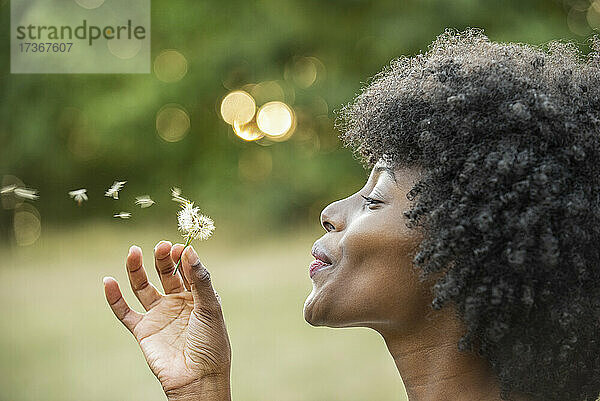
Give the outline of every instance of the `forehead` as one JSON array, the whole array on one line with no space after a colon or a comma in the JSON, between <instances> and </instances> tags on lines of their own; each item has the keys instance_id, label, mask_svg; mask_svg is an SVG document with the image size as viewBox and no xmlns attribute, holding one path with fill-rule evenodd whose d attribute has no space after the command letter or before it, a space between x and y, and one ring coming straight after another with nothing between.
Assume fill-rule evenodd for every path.
<instances>
[{"instance_id":1,"label":"forehead","mask_svg":"<svg viewBox=\"0 0 600 401\"><path fill-rule=\"evenodd\" d=\"M382 159L380 159L374 166L370 174L369 179L370 180L377 178L383 175L390 178L398 185L403 187L406 186L411 186L411 187L424 178L426 170L419 166L403 167L397 166Z\"/></svg>"},{"instance_id":2,"label":"forehead","mask_svg":"<svg viewBox=\"0 0 600 401\"><path fill-rule=\"evenodd\" d=\"M387 173L392 179L396 180L395 168L390 164L386 162L382 159L380 159L375 165L372 170L371 173L371 178L375 175L379 175L382 173Z\"/></svg>"}]
</instances>

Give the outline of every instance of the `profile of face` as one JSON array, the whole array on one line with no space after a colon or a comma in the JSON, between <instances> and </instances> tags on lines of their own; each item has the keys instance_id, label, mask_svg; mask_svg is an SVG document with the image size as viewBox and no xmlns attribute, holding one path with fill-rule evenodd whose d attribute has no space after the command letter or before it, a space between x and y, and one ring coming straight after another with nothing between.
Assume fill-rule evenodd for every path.
<instances>
[{"instance_id":1,"label":"profile of face","mask_svg":"<svg viewBox=\"0 0 600 401\"><path fill-rule=\"evenodd\" d=\"M422 238L418 230L406 227L407 218L402 213L412 205L406 195L418 180L420 171L413 168L392 168L381 161L374 166L364 187L350 196L327 206L321 213L321 223L327 232L314 243L312 251L315 260L310 267L313 288L304 305L304 317L307 322L315 326L344 327L368 327L378 330L407 330L425 315L431 301L430 287L419 281L418 273L413 266L412 260Z\"/></svg>"}]
</instances>

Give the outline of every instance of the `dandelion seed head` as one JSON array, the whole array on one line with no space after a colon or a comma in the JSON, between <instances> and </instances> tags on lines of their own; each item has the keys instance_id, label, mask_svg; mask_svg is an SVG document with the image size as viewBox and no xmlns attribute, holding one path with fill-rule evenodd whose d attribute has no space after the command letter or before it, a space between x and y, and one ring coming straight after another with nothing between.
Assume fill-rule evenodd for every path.
<instances>
[{"instance_id":1,"label":"dandelion seed head","mask_svg":"<svg viewBox=\"0 0 600 401\"><path fill-rule=\"evenodd\" d=\"M209 238L212 234L215 228L213 220L209 217L201 214L198 217L198 226L199 228L195 235L195 239L205 240Z\"/></svg>"},{"instance_id":2,"label":"dandelion seed head","mask_svg":"<svg viewBox=\"0 0 600 401\"><path fill-rule=\"evenodd\" d=\"M182 204L182 209L177 213L178 221L178 227L180 231L187 235L194 230L194 224L195 220L199 214L199 208L193 206L193 202Z\"/></svg>"},{"instance_id":3,"label":"dandelion seed head","mask_svg":"<svg viewBox=\"0 0 600 401\"><path fill-rule=\"evenodd\" d=\"M182 209L177 213L178 221L178 228L186 238L205 240L211 236L215 228L213 220L208 217L200 213L199 208L194 206L193 202L189 202L182 204Z\"/></svg>"}]
</instances>

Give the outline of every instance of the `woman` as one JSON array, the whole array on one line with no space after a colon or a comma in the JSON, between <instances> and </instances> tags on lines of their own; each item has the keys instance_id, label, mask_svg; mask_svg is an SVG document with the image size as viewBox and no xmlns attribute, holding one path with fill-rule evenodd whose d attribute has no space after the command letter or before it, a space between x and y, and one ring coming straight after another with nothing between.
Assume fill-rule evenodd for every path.
<instances>
[{"instance_id":1,"label":"woman","mask_svg":"<svg viewBox=\"0 0 600 401\"><path fill-rule=\"evenodd\" d=\"M600 44L596 40L593 53L584 60L572 44L551 43L546 50L525 45L492 43L478 30L440 35L425 54L397 60L380 73L340 115L342 138L373 170L362 190L325 208L320 218L326 232L311 249L316 260L309 267L314 289L305 302L304 317L311 325L336 327L365 326L381 333L406 385L410 400L594 400L600 391L600 215ZM116 315L136 337L151 368L160 381L169 400L229 400L230 347L217 295L212 288L210 276L193 249L160 241L153 252L165 294L161 294L147 281L140 248L132 247L126 261L132 288L148 313L142 315L129 309L113 279L105 279L106 297ZM174 262L183 257L183 275L172 275Z\"/></svg>"}]
</instances>

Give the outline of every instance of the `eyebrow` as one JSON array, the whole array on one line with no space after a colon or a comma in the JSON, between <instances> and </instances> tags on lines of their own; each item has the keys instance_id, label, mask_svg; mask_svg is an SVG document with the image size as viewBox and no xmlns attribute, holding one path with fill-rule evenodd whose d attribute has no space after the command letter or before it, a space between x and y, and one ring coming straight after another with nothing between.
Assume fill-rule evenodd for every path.
<instances>
[{"instance_id":1,"label":"eyebrow","mask_svg":"<svg viewBox=\"0 0 600 401\"><path fill-rule=\"evenodd\" d=\"M383 166L380 166L375 168L375 172L379 173L384 172L388 173L395 182L396 180L395 172L391 168Z\"/></svg>"}]
</instances>

